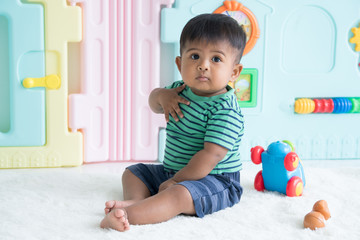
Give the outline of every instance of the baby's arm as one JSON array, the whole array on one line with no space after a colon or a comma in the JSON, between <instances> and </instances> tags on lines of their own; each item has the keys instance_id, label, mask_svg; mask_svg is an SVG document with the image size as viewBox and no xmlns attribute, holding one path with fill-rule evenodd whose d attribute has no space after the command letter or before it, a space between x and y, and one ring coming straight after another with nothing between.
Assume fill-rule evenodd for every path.
<instances>
[{"instance_id":1,"label":"baby's arm","mask_svg":"<svg viewBox=\"0 0 360 240\"><path fill-rule=\"evenodd\" d=\"M175 121L179 121L178 116L182 119L183 115L179 106L179 103L182 103L188 105L191 103L189 101L179 96L179 93L184 90L185 86L185 84L182 85L176 88L170 89L160 88L154 89L151 93L149 97L149 105L153 112L158 113L164 113L166 121L168 122L169 120L169 114L173 117Z\"/></svg>"},{"instance_id":2,"label":"baby's arm","mask_svg":"<svg viewBox=\"0 0 360 240\"><path fill-rule=\"evenodd\" d=\"M161 191L172 185L182 181L191 180L198 180L207 176L222 159L227 155L228 149L225 148L217 144L206 142L204 143L204 148L195 154L186 166L179 171L170 179L159 186L159 191Z\"/></svg>"}]
</instances>

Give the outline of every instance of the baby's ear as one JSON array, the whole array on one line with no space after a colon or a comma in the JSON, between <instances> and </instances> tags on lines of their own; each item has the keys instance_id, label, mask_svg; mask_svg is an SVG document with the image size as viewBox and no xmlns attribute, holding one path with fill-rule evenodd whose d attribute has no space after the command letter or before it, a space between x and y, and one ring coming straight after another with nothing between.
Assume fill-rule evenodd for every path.
<instances>
[{"instance_id":1,"label":"baby's ear","mask_svg":"<svg viewBox=\"0 0 360 240\"><path fill-rule=\"evenodd\" d=\"M181 73L181 57L179 56L177 56L175 60L175 62L180 73Z\"/></svg>"},{"instance_id":2,"label":"baby's ear","mask_svg":"<svg viewBox=\"0 0 360 240\"><path fill-rule=\"evenodd\" d=\"M243 68L243 65L241 64L235 64L233 70L233 72L231 76L231 80L229 81L233 82L238 78Z\"/></svg>"}]
</instances>

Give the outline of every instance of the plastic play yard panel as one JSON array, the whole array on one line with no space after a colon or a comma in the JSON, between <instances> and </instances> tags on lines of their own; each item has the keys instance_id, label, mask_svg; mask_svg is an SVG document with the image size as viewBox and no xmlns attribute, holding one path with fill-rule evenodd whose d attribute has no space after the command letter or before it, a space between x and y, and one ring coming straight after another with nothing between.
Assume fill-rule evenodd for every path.
<instances>
[{"instance_id":1,"label":"plastic play yard panel","mask_svg":"<svg viewBox=\"0 0 360 240\"><path fill-rule=\"evenodd\" d=\"M40 146L45 144L45 90L41 88L27 89L23 87L22 82L26 77L38 78L45 76L44 49L44 26L43 7L39 4L24 4L17 0L12 1L0 1L0 146ZM32 19L30 20L25 23L25 19Z\"/></svg>"}]
</instances>

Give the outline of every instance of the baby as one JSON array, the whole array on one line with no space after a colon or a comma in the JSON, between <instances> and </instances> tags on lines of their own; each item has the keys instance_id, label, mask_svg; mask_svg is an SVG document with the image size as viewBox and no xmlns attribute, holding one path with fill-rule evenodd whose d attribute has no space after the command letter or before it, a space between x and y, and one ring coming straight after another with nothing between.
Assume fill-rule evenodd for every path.
<instances>
[{"instance_id":1,"label":"baby","mask_svg":"<svg viewBox=\"0 0 360 240\"><path fill-rule=\"evenodd\" d=\"M109 201L105 203L105 217L101 223L101 228L110 228L120 231L127 231L131 225L160 223L181 214L201 217L234 205L239 202L242 194L242 188L240 184L240 171L242 167L239 151L239 146L244 130L243 118L234 91L227 83L235 81L239 76L242 69L240 61L246 42L246 36L242 28L234 19L222 14L202 14L191 19L183 29L180 40L180 55L174 60L184 80L174 82L170 87L154 89L149 96L149 104L152 110L156 113L164 114L167 122L167 131L165 154L163 164L138 164L130 166L124 171L122 180L124 196L124 201Z\"/></svg>"}]
</instances>

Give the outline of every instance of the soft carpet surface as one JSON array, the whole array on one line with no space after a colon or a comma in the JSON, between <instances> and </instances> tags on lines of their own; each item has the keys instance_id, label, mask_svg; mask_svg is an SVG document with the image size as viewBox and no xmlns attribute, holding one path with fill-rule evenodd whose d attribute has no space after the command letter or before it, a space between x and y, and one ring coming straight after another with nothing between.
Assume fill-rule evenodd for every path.
<instances>
[{"instance_id":1,"label":"soft carpet surface","mask_svg":"<svg viewBox=\"0 0 360 240\"><path fill-rule=\"evenodd\" d=\"M0 170L0 239L137 239L157 240L164 239L208 239L315 239L352 239L356 240L360 239L360 226L359 222L360 212L360 161L303 161L307 182L303 196L292 198L273 192L257 192L253 186L254 177L261 167L245 161L241 176L244 193L239 204L201 219L195 217L179 216L165 223L141 226L132 226L128 232L121 233L113 230L100 229L99 224L104 215L103 209L105 200L122 199L121 175L128 163L91 164L73 168L49 169L26 169ZM332 217L326 222L326 226L315 231L304 229L303 224L304 215L311 211L313 204L320 199L327 200Z\"/></svg>"}]
</instances>

